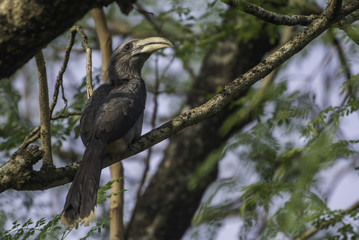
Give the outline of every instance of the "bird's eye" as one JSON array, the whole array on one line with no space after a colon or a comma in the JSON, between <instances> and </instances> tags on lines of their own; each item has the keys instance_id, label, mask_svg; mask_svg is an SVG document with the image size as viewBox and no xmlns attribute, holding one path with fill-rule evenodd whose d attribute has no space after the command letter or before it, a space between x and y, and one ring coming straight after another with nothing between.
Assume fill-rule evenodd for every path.
<instances>
[{"instance_id":1,"label":"bird's eye","mask_svg":"<svg viewBox=\"0 0 359 240\"><path fill-rule=\"evenodd\" d=\"M127 49L127 51L132 49L132 43L127 43L124 48L126 51Z\"/></svg>"}]
</instances>

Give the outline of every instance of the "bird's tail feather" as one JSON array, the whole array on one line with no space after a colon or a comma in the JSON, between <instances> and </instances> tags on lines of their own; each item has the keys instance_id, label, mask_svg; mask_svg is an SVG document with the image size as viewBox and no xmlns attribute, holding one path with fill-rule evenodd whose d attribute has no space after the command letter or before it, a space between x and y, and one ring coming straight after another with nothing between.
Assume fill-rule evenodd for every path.
<instances>
[{"instance_id":1,"label":"bird's tail feather","mask_svg":"<svg viewBox=\"0 0 359 240\"><path fill-rule=\"evenodd\" d=\"M62 214L61 221L64 225L73 226L79 221L87 225L94 219L94 214L100 177L106 144L100 140L94 138L87 146L82 159L81 163L68 193Z\"/></svg>"}]
</instances>

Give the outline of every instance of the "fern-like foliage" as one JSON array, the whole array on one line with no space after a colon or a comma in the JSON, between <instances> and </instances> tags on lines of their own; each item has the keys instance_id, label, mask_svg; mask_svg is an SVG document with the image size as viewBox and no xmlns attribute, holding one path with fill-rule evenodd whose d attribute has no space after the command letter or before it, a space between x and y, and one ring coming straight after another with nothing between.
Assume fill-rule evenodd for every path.
<instances>
[{"instance_id":1,"label":"fern-like foliage","mask_svg":"<svg viewBox=\"0 0 359 240\"><path fill-rule=\"evenodd\" d=\"M248 117L254 118L254 122L243 130L234 134L228 142L218 149L212 151L207 160L198 170L189 183L194 184L219 161L229 153L237 155L239 161L248 162L258 177L258 182L249 185L245 185L240 188L241 196L225 204L211 204L211 199L203 206L207 209L198 212L195 219L197 224L212 221L218 221L218 218L230 215L233 210L233 206L237 206L239 215L245 221L239 233L245 240L254 230L259 239L275 239L281 236L286 238L293 239L302 235L309 226L328 230L320 234L332 239L344 239L357 236L359 226L354 220L357 215L357 210L345 211L333 211L328 208L326 200L321 193L319 182L321 172L332 166L340 159L350 159L357 154L354 146L359 143L358 139L344 139L338 133L342 120L351 114L357 112L359 103L355 96L345 97L342 105L328 107L320 111L308 94L297 92L288 93L285 80L279 83L274 83L265 89L251 89L246 96L238 100L230 106L235 110L220 129L220 134L227 134ZM349 88L356 89L358 76L353 76L349 81L343 84L343 94L347 93Z\"/></svg>"}]
</instances>

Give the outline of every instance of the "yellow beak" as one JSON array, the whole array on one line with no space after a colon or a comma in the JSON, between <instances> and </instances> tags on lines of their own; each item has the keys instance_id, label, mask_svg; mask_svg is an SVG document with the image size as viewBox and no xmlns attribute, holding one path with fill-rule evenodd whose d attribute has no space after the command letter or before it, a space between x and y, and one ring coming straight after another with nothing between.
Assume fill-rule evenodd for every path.
<instances>
[{"instance_id":1,"label":"yellow beak","mask_svg":"<svg viewBox=\"0 0 359 240\"><path fill-rule=\"evenodd\" d=\"M173 47L173 45L170 41L165 38L159 37L151 37L149 38L141 39L135 42L135 48L139 48L140 49L139 53L147 53L151 54L155 51L161 49L171 47Z\"/></svg>"}]
</instances>

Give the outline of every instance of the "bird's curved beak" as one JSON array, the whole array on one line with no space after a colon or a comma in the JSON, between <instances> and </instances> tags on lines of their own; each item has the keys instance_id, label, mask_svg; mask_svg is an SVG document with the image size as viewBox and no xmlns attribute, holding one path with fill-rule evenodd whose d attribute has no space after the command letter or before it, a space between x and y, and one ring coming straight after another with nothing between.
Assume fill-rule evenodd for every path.
<instances>
[{"instance_id":1,"label":"bird's curved beak","mask_svg":"<svg viewBox=\"0 0 359 240\"><path fill-rule=\"evenodd\" d=\"M140 50L136 53L138 54L145 53L151 54L155 51L161 49L171 47L173 47L173 45L168 39L160 37L148 37L150 38L141 39L135 42L135 48Z\"/></svg>"}]
</instances>

